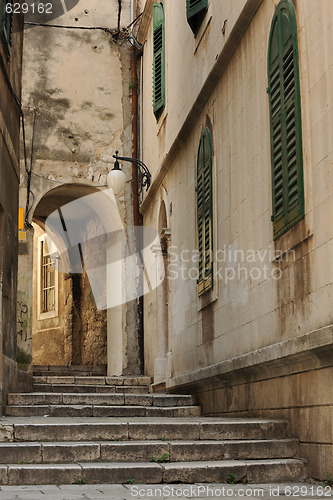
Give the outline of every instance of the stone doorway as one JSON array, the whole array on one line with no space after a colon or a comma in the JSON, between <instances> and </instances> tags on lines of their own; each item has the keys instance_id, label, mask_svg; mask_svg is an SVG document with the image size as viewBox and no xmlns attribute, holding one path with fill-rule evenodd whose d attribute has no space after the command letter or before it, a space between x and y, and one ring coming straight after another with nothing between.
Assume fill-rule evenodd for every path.
<instances>
[{"instance_id":1,"label":"stone doorway","mask_svg":"<svg viewBox=\"0 0 333 500\"><path fill-rule=\"evenodd\" d=\"M18 346L26 353L31 353L35 365L76 365L103 367L108 376L133 375L140 374L141 366L137 338L137 305L135 300L128 300L127 292L136 285L131 266L125 267L125 250L124 242L133 237L133 231L128 233L122 206L116 199L112 191L83 184L68 183L44 192L34 203L27 221L30 226L26 232L26 240L21 247L19 258L19 296L25 308L26 320L18 339ZM126 321L133 317L136 321Z\"/></svg>"}]
</instances>

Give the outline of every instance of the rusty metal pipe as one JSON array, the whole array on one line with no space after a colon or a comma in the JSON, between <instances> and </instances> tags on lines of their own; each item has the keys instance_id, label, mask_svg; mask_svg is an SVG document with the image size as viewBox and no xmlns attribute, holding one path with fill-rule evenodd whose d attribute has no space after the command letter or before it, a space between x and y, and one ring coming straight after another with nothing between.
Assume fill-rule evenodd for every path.
<instances>
[{"instance_id":1,"label":"rusty metal pipe","mask_svg":"<svg viewBox=\"0 0 333 500\"><path fill-rule=\"evenodd\" d=\"M132 46L130 55L131 71L131 87L132 91L131 95L132 99L132 157L137 159L138 153L138 92L137 69L137 49ZM132 182L133 212L134 226L138 229L142 224L142 217L139 210L139 194L138 171L136 166L132 164ZM144 373L144 342L143 319L143 297L139 297L138 302L138 318L137 322L138 342L138 347L139 351L138 356L140 367L140 372ZM136 248L142 248L141 236L140 231L136 231L135 237L136 241Z\"/></svg>"}]
</instances>

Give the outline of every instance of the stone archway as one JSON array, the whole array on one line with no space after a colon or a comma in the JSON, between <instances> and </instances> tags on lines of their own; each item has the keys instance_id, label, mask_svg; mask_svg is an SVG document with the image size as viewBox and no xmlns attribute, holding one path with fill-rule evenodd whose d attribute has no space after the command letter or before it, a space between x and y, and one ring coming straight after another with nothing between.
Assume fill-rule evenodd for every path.
<instances>
[{"instance_id":1,"label":"stone archway","mask_svg":"<svg viewBox=\"0 0 333 500\"><path fill-rule=\"evenodd\" d=\"M102 223L97 216L88 209L84 214L84 204L80 203L76 206L74 202L98 191L98 189L84 185L65 184L51 190L42 197L37 204L32 217L34 225L33 262L32 342L32 351L33 363L40 365L44 364L106 366L107 362L107 317L106 310L98 310L90 284L85 261L80 254L73 267L73 256L69 256L67 251L59 252L58 248L66 248L68 244L64 227L56 228L51 239L49 232L45 226L51 214L63 211L70 205L71 209L62 220L63 225L84 224L87 238L92 237L91 226ZM53 262L57 264L57 271L51 261L52 253L59 256ZM72 230L67 227L67 232Z\"/></svg>"},{"instance_id":2,"label":"stone archway","mask_svg":"<svg viewBox=\"0 0 333 500\"><path fill-rule=\"evenodd\" d=\"M126 349L123 345L124 336L122 319L125 313L124 305L117 308L117 322L114 317L114 311L108 309L107 292L110 282L106 268L110 242L123 227L120 214L112 192L81 184L65 184L44 193L36 202L31 217L31 227L28 231L26 249L19 259L21 296L25 297L25 303L31 319L30 335L27 327L24 347L26 352L32 352L34 364L58 364L108 365L108 374L122 374ZM57 262L58 272L51 271L47 277L46 269L51 269L50 261ZM57 298L52 297L56 292Z\"/></svg>"}]
</instances>

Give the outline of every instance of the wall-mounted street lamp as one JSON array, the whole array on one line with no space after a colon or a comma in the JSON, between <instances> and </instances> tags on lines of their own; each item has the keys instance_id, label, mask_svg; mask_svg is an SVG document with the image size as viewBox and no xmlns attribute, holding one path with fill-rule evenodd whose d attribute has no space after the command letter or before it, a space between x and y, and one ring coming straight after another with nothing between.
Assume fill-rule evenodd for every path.
<instances>
[{"instance_id":1,"label":"wall-mounted street lamp","mask_svg":"<svg viewBox=\"0 0 333 500\"><path fill-rule=\"evenodd\" d=\"M141 161L135 158L123 157L118 156L118 151L116 151L114 156L115 160L114 167L109 173L107 177L107 181L108 187L112 189L115 195L119 194L123 190L126 183L126 178L124 173L120 167L119 161L125 161L130 162L136 166L138 171L138 179L140 187L140 193L145 186L147 191L151 183L151 175L147 166Z\"/></svg>"}]
</instances>

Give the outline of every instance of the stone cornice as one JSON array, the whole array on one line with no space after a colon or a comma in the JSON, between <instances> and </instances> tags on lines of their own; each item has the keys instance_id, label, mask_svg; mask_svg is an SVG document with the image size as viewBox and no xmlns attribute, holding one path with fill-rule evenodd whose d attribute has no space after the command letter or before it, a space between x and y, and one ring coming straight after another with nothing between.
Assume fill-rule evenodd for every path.
<instances>
[{"instance_id":1,"label":"stone cornice","mask_svg":"<svg viewBox=\"0 0 333 500\"><path fill-rule=\"evenodd\" d=\"M169 391L180 389L184 392L191 392L194 388L198 393L206 390L270 379L326 367L333 366L333 325L328 326L308 333L301 336L290 339L214 364L168 380L166 386Z\"/></svg>"}]
</instances>

